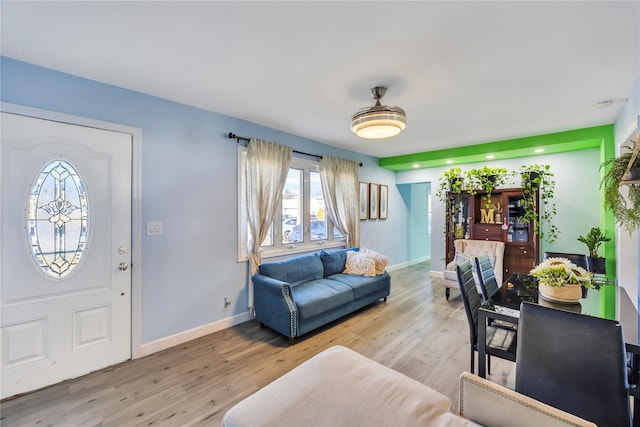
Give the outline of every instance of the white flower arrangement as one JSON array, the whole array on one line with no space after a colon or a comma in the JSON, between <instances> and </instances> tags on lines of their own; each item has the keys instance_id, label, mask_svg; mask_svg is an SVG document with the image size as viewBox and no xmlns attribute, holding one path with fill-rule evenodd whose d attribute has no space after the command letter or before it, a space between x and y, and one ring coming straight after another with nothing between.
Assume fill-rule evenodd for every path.
<instances>
[{"instance_id":1,"label":"white flower arrangement","mask_svg":"<svg viewBox=\"0 0 640 427\"><path fill-rule=\"evenodd\" d=\"M591 289L593 281L593 276L583 268L576 265L565 258L548 258L530 271L530 274L536 278L538 282L549 286L558 287L570 284L580 285Z\"/></svg>"}]
</instances>

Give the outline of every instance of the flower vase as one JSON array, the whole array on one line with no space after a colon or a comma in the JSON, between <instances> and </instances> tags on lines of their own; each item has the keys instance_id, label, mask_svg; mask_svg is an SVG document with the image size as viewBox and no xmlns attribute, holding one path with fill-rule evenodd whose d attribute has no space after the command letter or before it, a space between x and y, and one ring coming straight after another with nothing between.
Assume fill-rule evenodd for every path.
<instances>
[{"instance_id":1,"label":"flower vase","mask_svg":"<svg viewBox=\"0 0 640 427\"><path fill-rule=\"evenodd\" d=\"M539 293L542 298L555 302L568 303L576 303L582 298L582 286L579 284L568 284L561 286L551 286L541 282L538 286Z\"/></svg>"}]
</instances>

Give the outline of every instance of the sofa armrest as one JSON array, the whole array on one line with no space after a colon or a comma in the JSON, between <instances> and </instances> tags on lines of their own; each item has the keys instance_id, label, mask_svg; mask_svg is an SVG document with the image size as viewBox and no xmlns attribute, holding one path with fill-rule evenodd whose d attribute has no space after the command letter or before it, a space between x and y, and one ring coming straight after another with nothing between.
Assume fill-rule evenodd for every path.
<instances>
[{"instance_id":1,"label":"sofa armrest","mask_svg":"<svg viewBox=\"0 0 640 427\"><path fill-rule=\"evenodd\" d=\"M298 314L290 284L261 274L257 274L253 276L254 291L254 304L256 319L273 329L290 338L298 336Z\"/></svg>"},{"instance_id":2,"label":"sofa armrest","mask_svg":"<svg viewBox=\"0 0 640 427\"><path fill-rule=\"evenodd\" d=\"M459 404L459 415L486 427L510 427L515 425L522 427L556 426L561 427L573 426L578 427L597 427L595 424L502 386L467 372L463 372L460 377Z\"/></svg>"},{"instance_id":3,"label":"sofa armrest","mask_svg":"<svg viewBox=\"0 0 640 427\"><path fill-rule=\"evenodd\" d=\"M253 279L254 287L259 287L261 291L265 292L272 295L278 296L282 297L283 288L285 286L290 288L290 284L264 275L258 274L254 274Z\"/></svg>"}]
</instances>

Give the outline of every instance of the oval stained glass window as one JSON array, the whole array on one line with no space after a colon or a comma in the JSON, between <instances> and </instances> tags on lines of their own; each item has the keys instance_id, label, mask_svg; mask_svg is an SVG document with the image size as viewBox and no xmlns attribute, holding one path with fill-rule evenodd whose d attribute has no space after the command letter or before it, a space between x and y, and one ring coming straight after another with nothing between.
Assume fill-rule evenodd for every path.
<instances>
[{"instance_id":1,"label":"oval stained glass window","mask_svg":"<svg viewBox=\"0 0 640 427\"><path fill-rule=\"evenodd\" d=\"M83 181L74 167L64 160L54 160L45 165L39 173L30 191L28 207L28 224L29 242L34 259L45 275L57 279L62 279L71 273L80 261L86 249L89 215L88 199Z\"/></svg>"}]
</instances>

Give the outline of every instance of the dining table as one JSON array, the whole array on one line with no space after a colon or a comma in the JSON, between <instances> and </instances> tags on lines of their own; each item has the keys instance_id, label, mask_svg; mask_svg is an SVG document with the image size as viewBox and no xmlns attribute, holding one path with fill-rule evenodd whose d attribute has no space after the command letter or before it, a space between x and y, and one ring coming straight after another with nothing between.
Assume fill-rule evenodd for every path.
<instances>
[{"instance_id":1,"label":"dining table","mask_svg":"<svg viewBox=\"0 0 640 427\"><path fill-rule=\"evenodd\" d=\"M478 375L486 379L486 328L489 323L497 321L517 326L519 319L520 304L525 301L561 310L569 311L592 316L615 320L621 323L629 362L629 374L630 394L633 398L634 408L640 408L640 391L637 387L640 377L640 355L639 324L640 314L624 287L617 285L613 280L602 277L596 278L595 288L583 289L583 297L576 303L569 303L553 301L543 298L539 295L537 281L533 276L526 274L512 274L503 284L499 290L490 301L483 303L478 312ZM640 417L634 417L633 423L634 427L640 427Z\"/></svg>"}]
</instances>

